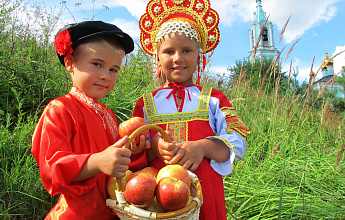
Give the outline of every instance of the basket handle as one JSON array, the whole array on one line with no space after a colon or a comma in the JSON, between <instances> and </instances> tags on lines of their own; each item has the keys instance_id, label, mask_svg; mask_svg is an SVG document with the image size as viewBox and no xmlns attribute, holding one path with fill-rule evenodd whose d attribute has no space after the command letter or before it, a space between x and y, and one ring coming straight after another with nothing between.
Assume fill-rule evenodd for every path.
<instances>
[{"instance_id":1,"label":"basket handle","mask_svg":"<svg viewBox=\"0 0 345 220\"><path fill-rule=\"evenodd\" d=\"M167 142L171 143L172 142L171 139L162 128L156 125L150 124L139 127L138 129L137 129L131 134L126 142L123 147L128 149L131 143L135 138L137 136L142 132L146 130L155 130L159 132ZM123 190L121 182L121 178L116 178L117 185L117 189L118 191L123 192Z\"/></svg>"}]
</instances>

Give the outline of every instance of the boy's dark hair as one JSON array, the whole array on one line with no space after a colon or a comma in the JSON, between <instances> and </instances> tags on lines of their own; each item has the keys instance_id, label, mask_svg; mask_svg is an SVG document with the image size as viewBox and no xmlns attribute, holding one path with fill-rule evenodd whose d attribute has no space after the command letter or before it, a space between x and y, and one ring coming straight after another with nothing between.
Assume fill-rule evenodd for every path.
<instances>
[{"instance_id":1,"label":"boy's dark hair","mask_svg":"<svg viewBox=\"0 0 345 220\"><path fill-rule=\"evenodd\" d=\"M131 37L115 25L107 23L100 21L83 21L85 22L76 23L67 25L59 30L55 38L55 48L57 52L60 62L64 65L64 57L69 53L70 55L77 46L88 38L98 36L110 36L120 43L117 44L122 47L127 54L133 51L134 47L134 43ZM57 36L60 36L62 32L64 32L67 30L70 37L70 46L71 50L65 49L62 53L58 51L57 39L62 40ZM66 39L63 35L62 41Z\"/></svg>"},{"instance_id":2,"label":"boy's dark hair","mask_svg":"<svg viewBox=\"0 0 345 220\"><path fill-rule=\"evenodd\" d=\"M122 53L125 54L126 52L124 47L117 39L112 36L108 35L95 35L97 36L93 36L86 38L85 38L79 41L77 46L84 44L95 42L102 42L100 41L106 42L112 46L117 50L121 50L122 51L118 53Z\"/></svg>"}]
</instances>

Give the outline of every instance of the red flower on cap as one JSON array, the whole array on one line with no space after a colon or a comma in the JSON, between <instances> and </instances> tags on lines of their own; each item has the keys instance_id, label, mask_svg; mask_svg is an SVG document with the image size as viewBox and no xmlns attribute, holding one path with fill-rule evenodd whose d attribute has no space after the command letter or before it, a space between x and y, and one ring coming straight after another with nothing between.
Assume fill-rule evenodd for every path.
<instances>
[{"instance_id":1,"label":"red flower on cap","mask_svg":"<svg viewBox=\"0 0 345 220\"><path fill-rule=\"evenodd\" d=\"M64 56L67 57L72 54L73 50L71 46L72 45L70 33L69 34L70 30L66 30L62 31L56 36L54 44L55 44L55 48L57 52L60 56Z\"/></svg>"}]
</instances>

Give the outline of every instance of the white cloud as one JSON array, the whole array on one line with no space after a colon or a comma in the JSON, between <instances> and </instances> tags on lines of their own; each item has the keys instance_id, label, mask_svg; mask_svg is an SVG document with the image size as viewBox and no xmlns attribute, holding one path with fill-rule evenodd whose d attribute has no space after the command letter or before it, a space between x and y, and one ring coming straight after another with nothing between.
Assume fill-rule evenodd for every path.
<instances>
[{"instance_id":1,"label":"white cloud","mask_svg":"<svg viewBox=\"0 0 345 220\"><path fill-rule=\"evenodd\" d=\"M220 22L224 24L225 25L230 26L235 22L247 22L252 20L253 18L253 11L254 13L256 7L256 3L252 0L244 0L240 1L236 0L215 0L211 2L211 8L215 9L218 13L220 17Z\"/></svg>"},{"instance_id":2,"label":"white cloud","mask_svg":"<svg viewBox=\"0 0 345 220\"><path fill-rule=\"evenodd\" d=\"M322 0L305 0L302 2L299 0L262 0L262 6L267 16L270 16L269 20L281 31L291 14L291 18L284 34L284 39L285 43L290 43L304 34L304 32L308 30L314 26L324 22L326 23L336 15L337 10L334 5L335 3L341 0L330 0L326 1ZM253 18L253 12L256 11L256 2L253 0L211 0L211 7L219 13L220 17L220 22L227 26L231 26L234 22L250 22ZM145 12L147 1L139 0L113 0L123 6L135 17L139 19Z\"/></svg>"},{"instance_id":3,"label":"white cloud","mask_svg":"<svg viewBox=\"0 0 345 220\"><path fill-rule=\"evenodd\" d=\"M228 75L229 73L227 69L228 69L228 66L214 66L210 65L208 70L206 66L206 70L207 69L209 73L216 75L217 74L222 75L224 74Z\"/></svg>"},{"instance_id":4,"label":"white cloud","mask_svg":"<svg viewBox=\"0 0 345 220\"><path fill-rule=\"evenodd\" d=\"M345 51L345 45L343 46L337 46L336 49L337 50L333 53L332 57L337 54L341 52L343 53L336 56L333 61L334 61L334 73L337 74L341 71L342 67L345 66ZM341 51L344 51L344 52L343 52Z\"/></svg>"},{"instance_id":5,"label":"white cloud","mask_svg":"<svg viewBox=\"0 0 345 220\"><path fill-rule=\"evenodd\" d=\"M326 1L322 0L306 0L302 2L299 0L263 0L262 3L263 10L266 12L266 16L270 16L269 19L281 31L291 14L291 18L284 34L285 43L290 43L302 35L308 29L323 22L327 22L335 16L337 11L333 4L340 0L330 0ZM234 0L216 0L211 3L219 13L221 18L220 21L226 25L231 25L234 21L247 22L253 20L253 12L256 11L256 3L251 0L236 1Z\"/></svg>"},{"instance_id":6,"label":"white cloud","mask_svg":"<svg viewBox=\"0 0 345 220\"><path fill-rule=\"evenodd\" d=\"M149 2L147 0L143 1L144 0L116 0L116 3L117 1L119 5L126 7L129 12L135 17L139 20L141 16L145 13L146 8L146 4Z\"/></svg>"},{"instance_id":7,"label":"white cloud","mask_svg":"<svg viewBox=\"0 0 345 220\"><path fill-rule=\"evenodd\" d=\"M320 23L327 22L335 16L336 10L333 4L338 0L322 1L318 0L310 1L306 1L301 4L301 2L297 0L290 0L289 2L285 1L273 8L272 9L272 17L270 17L272 22L276 24L277 28L281 30L287 21L288 18L291 14L291 19L287 25L286 30L284 34L284 38L286 43L290 43L298 38L304 34L304 32L316 25L319 25ZM278 7L284 8L284 10L279 10ZM279 13L273 13L274 11L279 11Z\"/></svg>"},{"instance_id":8,"label":"white cloud","mask_svg":"<svg viewBox=\"0 0 345 220\"><path fill-rule=\"evenodd\" d=\"M114 24L120 28L123 31L129 35L134 39L138 38L139 40L140 32L137 22L133 21L129 21L124 19L121 19L117 18L110 22L110 23Z\"/></svg>"}]
</instances>

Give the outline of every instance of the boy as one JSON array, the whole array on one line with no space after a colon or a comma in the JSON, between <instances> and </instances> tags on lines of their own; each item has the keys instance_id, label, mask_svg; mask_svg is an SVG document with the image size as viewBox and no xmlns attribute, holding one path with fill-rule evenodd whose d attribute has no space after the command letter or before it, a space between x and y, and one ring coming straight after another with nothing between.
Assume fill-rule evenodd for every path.
<instances>
[{"instance_id":1,"label":"boy","mask_svg":"<svg viewBox=\"0 0 345 220\"><path fill-rule=\"evenodd\" d=\"M61 63L70 74L73 84L71 91L64 96L53 100L46 107L39 121L34 133L32 143L32 153L40 168L42 182L47 191L53 196L60 193L60 199L46 217L46 219L113 219L114 216L106 205L105 201L108 197L106 186L109 176L114 176L120 178L124 176L129 167L136 169L130 165L131 150L122 148L128 137L119 140L116 117L112 111L97 101L112 90L115 85L117 76L124 56L134 50L134 44L132 38L121 30L117 26L99 21L87 21L79 23L67 25L59 31L55 39L55 48ZM139 152L150 147L149 141L145 141L143 135L138 146L133 146L133 151ZM134 164L141 167L146 165L146 161L138 159Z\"/></svg>"}]
</instances>

